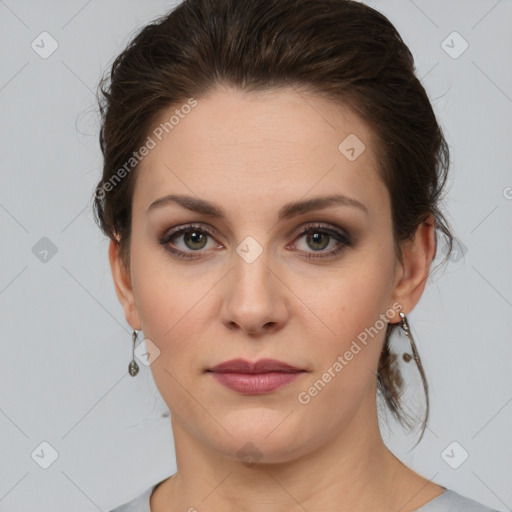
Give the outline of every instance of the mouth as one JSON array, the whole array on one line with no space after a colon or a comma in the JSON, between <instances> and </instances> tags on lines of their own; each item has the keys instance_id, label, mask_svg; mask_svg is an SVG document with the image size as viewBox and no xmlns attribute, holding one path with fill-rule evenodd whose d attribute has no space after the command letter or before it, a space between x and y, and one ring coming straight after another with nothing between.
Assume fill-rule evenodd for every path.
<instances>
[{"instance_id":1,"label":"mouth","mask_svg":"<svg viewBox=\"0 0 512 512\"><path fill-rule=\"evenodd\" d=\"M209 368L206 372L212 374L216 381L234 391L244 394L249 394L254 395L268 393L289 383L298 378L301 374L306 373L306 370L290 365L284 362L272 359L262 359L252 363L242 359L233 359Z\"/></svg>"}]
</instances>

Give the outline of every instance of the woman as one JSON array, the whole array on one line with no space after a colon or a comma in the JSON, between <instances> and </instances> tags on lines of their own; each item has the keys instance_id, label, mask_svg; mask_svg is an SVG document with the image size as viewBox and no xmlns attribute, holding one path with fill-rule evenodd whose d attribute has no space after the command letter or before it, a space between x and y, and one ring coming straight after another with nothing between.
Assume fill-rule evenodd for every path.
<instances>
[{"instance_id":1,"label":"woman","mask_svg":"<svg viewBox=\"0 0 512 512\"><path fill-rule=\"evenodd\" d=\"M427 397L423 432L428 418L428 387L407 319L423 292L436 251L437 233L444 234L451 250L452 234L439 206L449 164L448 148L425 91L415 75L412 55L386 17L362 3L346 0L189 0L142 30L114 62L109 79L103 82L101 142L105 168L95 196L97 221L110 240L109 255L116 291L132 330L134 351L139 330L144 332L146 354L157 388L170 409L178 472L115 511L284 511L299 510L402 511L490 511L487 507L432 482L405 466L384 444L378 426L377 396L381 397L398 420L408 423L400 398L403 388L397 356L390 348L391 334L397 329L409 336L412 353L402 357L418 367ZM128 368L135 377L139 368L134 357Z\"/></svg>"}]
</instances>

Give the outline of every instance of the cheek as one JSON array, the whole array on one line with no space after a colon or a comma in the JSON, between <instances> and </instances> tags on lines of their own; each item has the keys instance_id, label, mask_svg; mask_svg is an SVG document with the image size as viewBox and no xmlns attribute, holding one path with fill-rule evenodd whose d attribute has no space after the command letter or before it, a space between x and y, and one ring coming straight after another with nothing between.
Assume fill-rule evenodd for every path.
<instances>
[{"instance_id":1,"label":"cheek","mask_svg":"<svg viewBox=\"0 0 512 512\"><path fill-rule=\"evenodd\" d=\"M204 355L201 349L201 341L205 344L205 328L208 324L207 319L212 317L212 293L218 278L217 274L201 272L201 275L194 275L193 269L171 263L164 250L159 248L142 249L132 255L132 276L137 310L141 319L145 336L156 344L160 351L160 357L152 364L153 372L162 372L164 367L172 373L178 372L189 375L192 364L196 370L202 367Z\"/></svg>"},{"instance_id":2,"label":"cheek","mask_svg":"<svg viewBox=\"0 0 512 512\"><path fill-rule=\"evenodd\" d=\"M160 278L155 280L147 279L140 283L137 293L137 306L146 337L152 339L165 355L173 358L173 366L187 356L187 352L192 352L196 342L200 339L202 331L204 336L204 329L200 328L198 314L205 314L208 300L205 295L209 289L194 285L178 279L165 279Z\"/></svg>"},{"instance_id":3,"label":"cheek","mask_svg":"<svg viewBox=\"0 0 512 512\"><path fill-rule=\"evenodd\" d=\"M198 291L193 291L193 286L187 286L180 267L173 265L164 248L134 231L132 249L132 281L137 309L141 317L143 326L149 338L150 332L158 340L165 340L166 333L171 334L178 322L186 313L186 306L194 299L188 295L197 295Z\"/></svg>"},{"instance_id":4,"label":"cheek","mask_svg":"<svg viewBox=\"0 0 512 512\"><path fill-rule=\"evenodd\" d=\"M314 372L301 389L302 395L298 398L299 408L310 418L323 416L325 425L335 429L339 421L344 421L353 416L362 403L372 403L378 364L384 341L387 325L386 311L388 310L386 286L368 286L365 280L354 279L351 283L345 282L341 290L333 291L325 301L321 316L327 320L331 333L320 340L311 333L308 352L312 355L315 366Z\"/></svg>"},{"instance_id":5,"label":"cheek","mask_svg":"<svg viewBox=\"0 0 512 512\"><path fill-rule=\"evenodd\" d=\"M150 367L155 384L165 402L176 411L186 414L192 414L193 404L186 390L197 384L197 377L202 363L197 360L203 357L200 344L201 334L204 339L204 329L199 329L193 318L204 305L203 301L208 299L200 300L207 290L202 291L181 276L172 275L168 270L164 273L157 265L146 264L135 271L133 277L136 294L137 307L142 323L145 337L153 342L159 349L159 354Z\"/></svg>"},{"instance_id":6,"label":"cheek","mask_svg":"<svg viewBox=\"0 0 512 512\"><path fill-rule=\"evenodd\" d=\"M380 317L391 307L392 287L393 281L391 275L392 259L372 251L365 254L359 252L356 258L337 273L319 283L313 292L309 289L307 303L328 328L331 339L339 339L345 342L355 338L367 328L373 326Z\"/></svg>"},{"instance_id":7,"label":"cheek","mask_svg":"<svg viewBox=\"0 0 512 512\"><path fill-rule=\"evenodd\" d=\"M318 408L332 400L337 401L337 393L345 396L347 406L357 403L374 382L380 356L383 345L391 307L392 285L391 270L393 261L391 247L388 252L373 250L359 251L357 258L348 262L346 266L330 279L325 280L308 302L313 311L318 312L318 316L327 328L317 322L326 335L317 338L312 331L309 337L309 351L316 358L315 378L320 380L319 387L328 382L320 400L315 399Z\"/></svg>"}]
</instances>

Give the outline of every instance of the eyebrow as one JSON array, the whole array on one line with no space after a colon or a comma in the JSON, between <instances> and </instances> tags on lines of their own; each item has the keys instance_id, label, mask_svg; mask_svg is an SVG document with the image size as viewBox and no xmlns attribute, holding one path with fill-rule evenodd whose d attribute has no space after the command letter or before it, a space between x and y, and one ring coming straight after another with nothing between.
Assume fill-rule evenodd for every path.
<instances>
[{"instance_id":1,"label":"eyebrow","mask_svg":"<svg viewBox=\"0 0 512 512\"><path fill-rule=\"evenodd\" d=\"M354 207L364 212L368 215L369 213L367 207L357 200L341 194L334 194L332 195L324 195L305 200L297 201L288 203L281 207L278 213L278 221L291 218L311 211L318 210L337 205ZM219 206L196 197L185 195L170 194L156 200L148 207L147 212L172 204L178 204L187 209L198 213L217 218L225 218L225 214L222 208Z\"/></svg>"}]
</instances>

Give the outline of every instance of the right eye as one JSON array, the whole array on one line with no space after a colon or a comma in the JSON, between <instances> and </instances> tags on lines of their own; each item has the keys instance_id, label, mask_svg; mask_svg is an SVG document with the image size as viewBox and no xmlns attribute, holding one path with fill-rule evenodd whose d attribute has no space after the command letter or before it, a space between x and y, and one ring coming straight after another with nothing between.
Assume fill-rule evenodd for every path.
<instances>
[{"instance_id":1,"label":"right eye","mask_svg":"<svg viewBox=\"0 0 512 512\"><path fill-rule=\"evenodd\" d=\"M208 237L213 238L211 231L202 227L203 226L189 224L191 225L185 225L166 233L159 239L159 243L175 256L186 259L197 259L200 255L193 255L190 253L199 253L206 247ZM183 237L182 248L177 248L178 244L175 242L178 240Z\"/></svg>"}]
</instances>

